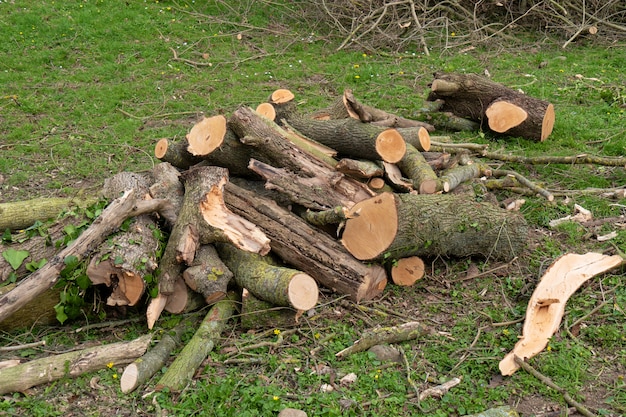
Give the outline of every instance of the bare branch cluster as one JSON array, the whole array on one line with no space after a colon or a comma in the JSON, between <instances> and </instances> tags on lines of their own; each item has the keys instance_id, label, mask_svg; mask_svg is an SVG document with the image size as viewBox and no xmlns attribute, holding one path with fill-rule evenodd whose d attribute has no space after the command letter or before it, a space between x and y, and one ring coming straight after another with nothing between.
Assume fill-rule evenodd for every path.
<instances>
[{"instance_id":1,"label":"bare branch cluster","mask_svg":"<svg viewBox=\"0 0 626 417\"><path fill-rule=\"evenodd\" d=\"M519 31L542 33L546 36L562 40L564 47L576 39L585 37L604 42L609 42L626 39L626 3L619 0L524 0L520 1L502 0L483 0L477 1L459 0L445 1L421 0L314 0L315 8L311 8L308 17L319 21L323 18L343 39L338 49L355 46L367 49L376 48L385 48L398 51L418 48L428 54L430 49L442 49L464 47L492 42L497 38L514 44L519 42Z\"/></svg>"}]
</instances>

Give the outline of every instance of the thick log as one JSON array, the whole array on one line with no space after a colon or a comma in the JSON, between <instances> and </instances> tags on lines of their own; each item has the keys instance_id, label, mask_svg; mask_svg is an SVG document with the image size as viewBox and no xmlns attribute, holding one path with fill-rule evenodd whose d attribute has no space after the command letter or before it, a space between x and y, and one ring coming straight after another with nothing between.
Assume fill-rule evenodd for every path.
<instances>
[{"instance_id":1,"label":"thick log","mask_svg":"<svg viewBox=\"0 0 626 417\"><path fill-rule=\"evenodd\" d=\"M215 304L209 311L192 338L178 355L174 362L173 362L157 384L157 389L161 389L167 388L173 391L180 391L192 380L193 376L198 368L213 348L217 340L224 329L228 320L236 310L236 301L238 297L234 294L230 294L228 297Z\"/></svg>"},{"instance_id":2,"label":"thick log","mask_svg":"<svg viewBox=\"0 0 626 417\"><path fill-rule=\"evenodd\" d=\"M537 141L543 141L551 134L555 119L555 114L553 105L546 101L534 98L480 76L473 74L436 73L428 100L444 99L444 104L442 110L451 112L461 117L465 117L478 122L497 133L524 137Z\"/></svg>"},{"instance_id":3,"label":"thick log","mask_svg":"<svg viewBox=\"0 0 626 417\"><path fill-rule=\"evenodd\" d=\"M97 197L86 197L84 198L41 198L23 201L4 203L0 203L0 232L7 229L14 230L18 230L26 228L33 225L37 221L46 221L50 219L55 218L65 210L75 207L80 207L84 208L97 203Z\"/></svg>"},{"instance_id":4,"label":"thick log","mask_svg":"<svg viewBox=\"0 0 626 417\"><path fill-rule=\"evenodd\" d=\"M259 226L270 237L272 250L288 264L310 275L320 284L338 293L349 295L353 301L369 300L381 294L387 282L386 273L380 265L366 265L358 261L343 248L341 244L324 233L312 227L299 217L269 200L229 183L225 188L224 198L229 209Z\"/></svg>"},{"instance_id":5,"label":"thick log","mask_svg":"<svg viewBox=\"0 0 626 417\"><path fill-rule=\"evenodd\" d=\"M187 151L194 156L203 156L209 154L221 145L227 132L227 120L222 114L210 117L203 117L200 121L195 124L186 136L187 142Z\"/></svg>"},{"instance_id":6,"label":"thick log","mask_svg":"<svg viewBox=\"0 0 626 417\"><path fill-rule=\"evenodd\" d=\"M244 331L251 330L258 331L264 328L270 328L279 329L289 327L296 324L296 314L292 309L283 307L278 307L269 302L260 299L256 297L249 291L244 288L242 292L242 303L240 317L240 323L241 327Z\"/></svg>"},{"instance_id":7,"label":"thick log","mask_svg":"<svg viewBox=\"0 0 626 417\"><path fill-rule=\"evenodd\" d=\"M132 190L112 202L101 214L88 229L83 232L72 244L60 252L46 264L21 282L14 290L0 297L0 323L27 303L56 284L59 278L60 271L66 266L64 260L69 256L74 256L79 261L94 250L104 239L117 230L126 219L133 216L171 209L170 203L165 200L141 200L136 198Z\"/></svg>"},{"instance_id":8,"label":"thick log","mask_svg":"<svg viewBox=\"0 0 626 417\"><path fill-rule=\"evenodd\" d=\"M568 253L558 258L546 271L529 300L521 338L516 344L513 350L504 357L498 365L502 375L512 375L519 367L515 360L515 356L525 361L542 351L548 344L550 339L558 329L565 311L567 301L584 282L595 276L625 264L625 259L618 255L611 256L591 252L584 254L578 254Z\"/></svg>"},{"instance_id":9,"label":"thick log","mask_svg":"<svg viewBox=\"0 0 626 417\"><path fill-rule=\"evenodd\" d=\"M59 304L60 298L61 288L51 288L36 297L19 310L0 323L0 331L12 331L18 329L31 329L34 325L41 326L58 325L59 323L56 317L55 305ZM14 289L17 284L8 284L0 287L0 297Z\"/></svg>"},{"instance_id":10,"label":"thick log","mask_svg":"<svg viewBox=\"0 0 626 417\"><path fill-rule=\"evenodd\" d=\"M182 241L186 240L196 232L199 243L206 244L218 241L229 241L245 250L266 254L269 250L269 242L266 236L253 224L235 215L228 210L224 203L222 194L224 185L227 181L228 174L226 169L218 167L196 167L187 171L182 175L185 188L185 194L182 206L176 223L172 231L159 266L159 292L166 296L173 293L176 280L182 277L181 254L179 250Z\"/></svg>"},{"instance_id":11,"label":"thick log","mask_svg":"<svg viewBox=\"0 0 626 417\"><path fill-rule=\"evenodd\" d=\"M229 244L216 243L216 247L222 260L234 274L234 278L239 287L246 289L259 298L278 306L291 307L298 311L306 311L312 308L317 304L319 292L317 284L313 278L298 270L277 265L269 256L262 256L243 251Z\"/></svg>"},{"instance_id":12,"label":"thick log","mask_svg":"<svg viewBox=\"0 0 626 417\"><path fill-rule=\"evenodd\" d=\"M23 392L34 386L58 380L62 378L73 377L105 368L111 364L117 366L130 363L146 351L152 339L152 335L144 335L132 341L115 343L87 348L58 355L51 355L12 367L0 369L0 394L15 392Z\"/></svg>"},{"instance_id":13,"label":"thick log","mask_svg":"<svg viewBox=\"0 0 626 417\"><path fill-rule=\"evenodd\" d=\"M411 256L451 256L460 257L478 255L509 260L521 253L527 240L528 228L524 219L519 213L509 212L489 203L468 201L467 197L455 195L425 195L384 193L378 196L356 204L348 214L359 214L347 220L341 241L348 251L358 259L367 260L399 259Z\"/></svg>"},{"instance_id":14,"label":"thick log","mask_svg":"<svg viewBox=\"0 0 626 417\"><path fill-rule=\"evenodd\" d=\"M190 267L183 272L183 277L187 285L193 290L201 294L204 298L207 304L212 304L220 300L226 296L228 285L233 275L229 268L223 263L213 245L201 245L198 249L194 260Z\"/></svg>"},{"instance_id":15,"label":"thick log","mask_svg":"<svg viewBox=\"0 0 626 417\"><path fill-rule=\"evenodd\" d=\"M166 138L162 138L155 144L154 154L156 158L178 168L185 169L197 164L203 160L202 156L193 156L187 149L187 143L183 141L174 142Z\"/></svg>"}]
</instances>

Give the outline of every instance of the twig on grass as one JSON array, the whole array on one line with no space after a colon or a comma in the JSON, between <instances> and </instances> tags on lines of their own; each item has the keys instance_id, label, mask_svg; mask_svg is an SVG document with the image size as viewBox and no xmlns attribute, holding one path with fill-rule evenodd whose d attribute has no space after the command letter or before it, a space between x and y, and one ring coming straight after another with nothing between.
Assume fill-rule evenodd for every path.
<instances>
[{"instance_id":1,"label":"twig on grass","mask_svg":"<svg viewBox=\"0 0 626 417\"><path fill-rule=\"evenodd\" d=\"M555 389L562 395L564 400L570 405L576 408L579 413L587 417L596 417L596 415L590 411L583 405L572 398L568 392L563 388L554 383L550 378L542 374L521 358L515 354L514 359L515 363L519 365L523 369L527 372L534 376L543 383L551 388Z\"/></svg>"},{"instance_id":2,"label":"twig on grass","mask_svg":"<svg viewBox=\"0 0 626 417\"><path fill-rule=\"evenodd\" d=\"M46 345L45 339L41 341L35 342L20 345L8 346L4 346L0 347L0 352L7 352L25 349L42 346Z\"/></svg>"}]
</instances>

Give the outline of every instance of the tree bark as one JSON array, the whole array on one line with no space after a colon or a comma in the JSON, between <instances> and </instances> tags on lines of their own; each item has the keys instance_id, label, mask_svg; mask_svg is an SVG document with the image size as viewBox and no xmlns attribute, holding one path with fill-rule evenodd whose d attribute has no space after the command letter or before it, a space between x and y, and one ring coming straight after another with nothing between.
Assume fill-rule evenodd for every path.
<instances>
[{"instance_id":1,"label":"tree bark","mask_svg":"<svg viewBox=\"0 0 626 417\"><path fill-rule=\"evenodd\" d=\"M319 293L318 285L313 278L301 271L276 265L270 257L266 257L242 251L231 245L217 243L216 247L223 261L234 274L234 278L239 287L246 289L259 298L278 306L291 307L298 311L306 311L312 308L317 304Z\"/></svg>"},{"instance_id":2,"label":"tree bark","mask_svg":"<svg viewBox=\"0 0 626 417\"><path fill-rule=\"evenodd\" d=\"M0 369L0 395L12 392L23 392L34 386L58 380L65 377L75 377L90 372L105 368L110 364L116 366L131 362L144 353L148 347L153 336L145 335L129 342L121 342L97 346L58 355L49 356L12 367Z\"/></svg>"},{"instance_id":3,"label":"tree bark","mask_svg":"<svg viewBox=\"0 0 626 417\"><path fill-rule=\"evenodd\" d=\"M180 391L191 381L197 369L213 348L217 340L224 329L228 320L232 316L236 309L236 301L238 297L234 294L233 294L215 304L209 311L192 338L178 355L174 362L173 362L157 384L157 389L169 388L172 391Z\"/></svg>"},{"instance_id":4,"label":"tree bark","mask_svg":"<svg viewBox=\"0 0 626 417\"><path fill-rule=\"evenodd\" d=\"M449 111L461 117L465 117L478 122L497 133L523 137L538 141L543 141L551 134L555 119L554 107L549 102L527 96L517 91L474 74L462 74L436 73L428 100L444 99L443 111Z\"/></svg>"},{"instance_id":5,"label":"tree bark","mask_svg":"<svg viewBox=\"0 0 626 417\"><path fill-rule=\"evenodd\" d=\"M357 217L348 218L341 240L346 249L358 259L365 260L390 260L404 258L410 256L451 256L460 257L478 255L508 260L520 254L527 240L528 230L526 222L519 213L508 212L488 203L481 203L470 201L464 196L452 195L424 195L385 193L357 204L350 211L349 215L358 213Z\"/></svg>"},{"instance_id":6,"label":"tree bark","mask_svg":"<svg viewBox=\"0 0 626 417\"><path fill-rule=\"evenodd\" d=\"M214 245L202 245L198 250L192 265L183 272L183 277L189 288L201 294L204 298L207 304L213 304L226 296L228 285L234 275L231 271L223 262L219 257Z\"/></svg>"},{"instance_id":7,"label":"tree bark","mask_svg":"<svg viewBox=\"0 0 626 417\"><path fill-rule=\"evenodd\" d=\"M432 194L438 191L438 179L437 175L419 151L412 145L407 143L407 151L404 157L397 164L400 169L407 177L413 181L413 187L421 194Z\"/></svg>"},{"instance_id":8,"label":"tree bark","mask_svg":"<svg viewBox=\"0 0 626 417\"><path fill-rule=\"evenodd\" d=\"M240 323L241 327L244 331L251 330L258 331L265 328L271 328L278 329L290 327L296 324L296 314L292 309L283 307L278 307L271 303L260 299L256 297L248 290L244 289L242 295L242 304L240 316Z\"/></svg>"},{"instance_id":9,"label":"tree bark","mask_svg":"<svg viewBox=\"0 0 626 417\"><path fill-rule=\"evenodd\" d=\"M256 224L270 237L272 250L287 263L310 275L320 284L338 293L349 295L353 301L369 300L381 294L387 282L385 270L379 265L364 265L345 251L341 244L324 233L310 226L303 220L287 210L278 206L274 201L269 200L229 183L226 187L224 198L229 208L241 216Z\"/></svg>"},{"instance_id":10,"label":"tree bark","mask_svg":"<svg viewBox=\"0 0 626 417\"><path fill-rule=\"evenodd\" d=\"M14 230L20 230L31 226L38 220L43 222L56 217L64 210L73 207L87 207L97 202L97 197L86 197L84 198L43 198L7 203L0 203L0 232L7 229Z\"/></svg>"},{"instance_id":11,"label":"tree bark","mask_svg":"<svg viewBox=\"0 0 626 417\"><path fill-rule=\"evenodd\" d=\"M58 281L60 272L65 266L64 260L69 256L74 256L80 261L89 253L93 251L104 239L119 228L123 221L130 217L172 208L166 200L138 200L132 190L127 192L121 197L115 200L101 213L100 217L69 246L60 252L44 266L33 273L21 282L14 290L0 297L0 323L31 300L53 286Z\"/></svg>"}]
</instances>

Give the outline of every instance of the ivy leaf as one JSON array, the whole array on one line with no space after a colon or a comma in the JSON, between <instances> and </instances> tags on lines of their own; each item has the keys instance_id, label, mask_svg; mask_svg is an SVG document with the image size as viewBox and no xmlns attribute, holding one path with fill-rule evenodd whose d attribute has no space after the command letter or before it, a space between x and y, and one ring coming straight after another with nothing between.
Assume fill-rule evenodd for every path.
<instances>
[{"instance_id":1,"label":"ivy leaf","mask_svg":"<svg viewBox=\"0 0 626 417\"><path fill-rule=\"evenodd\" d=\"M2 254L3 258L9 263L14 270L16 270L20 267L23 262L30 254L28 251L23 250L7 249Z\"/></svg>"},{"instance_id":2,"label":"ivy leaf","mask_svg":"<svg viewBox=\"0 0 626 417\"><path fill-rule=\"evenodd\" d=\"M54 306L54 310L56 311L56 317L58 321L62 324L69 318L65 312L65 308L63 304L61 303L60 303Z\"/></svg>"}]
</instances>

